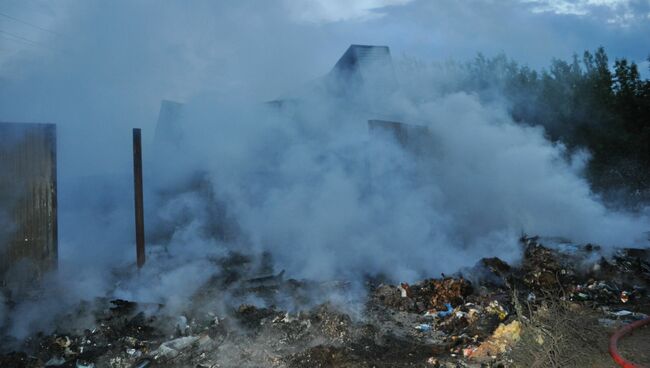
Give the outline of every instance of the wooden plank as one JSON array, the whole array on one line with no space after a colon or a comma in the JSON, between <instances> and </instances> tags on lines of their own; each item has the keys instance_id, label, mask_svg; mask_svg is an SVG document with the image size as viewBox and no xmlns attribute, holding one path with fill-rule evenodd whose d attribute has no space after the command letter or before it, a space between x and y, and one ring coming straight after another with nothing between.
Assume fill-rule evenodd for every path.
<instances>
[{"instance_id":1,"label":"wooden plank","mask_svg":"<svg viewBox=\"0 0 650 368\"><path fill-rule=\"evenodd\" d=\"M3 228L0 232L0 280L3 287L14 280L18 280L31 282L39 279L47 272L56 268L58 249L57 209L56 124L16 123L0 123L0 218L3 222Z\"/></svg>"}]
</instances>

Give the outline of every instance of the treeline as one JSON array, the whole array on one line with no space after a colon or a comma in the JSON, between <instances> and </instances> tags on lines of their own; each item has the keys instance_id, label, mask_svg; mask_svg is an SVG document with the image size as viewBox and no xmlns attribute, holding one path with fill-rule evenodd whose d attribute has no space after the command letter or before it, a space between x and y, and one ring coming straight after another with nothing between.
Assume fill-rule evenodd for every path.
<instances>
[{"instance_id":1,"label":"treeline","mask_svg":"<svg viewBox=\"0 0 650 368\"><path fill-rule=\"evenodd\" d=\"M650 201L650 80L642 79L637 64L624 58L615 60L612 65L605 51L602 47L593 52L586 51L581 57L575 54L571 61L553 60L547 69L537 71L519 64L503 55L489 58L480 55L462 67L464 76L461 89L475 92L484 99L501 98L505 97L514 120L523 124L542 125L550 140L563 142L570 150L585 148L591 153L592 157L588 165L587 175L595 191L605 194L624 193L629 201Z\"/></svg>"}]
</instances>

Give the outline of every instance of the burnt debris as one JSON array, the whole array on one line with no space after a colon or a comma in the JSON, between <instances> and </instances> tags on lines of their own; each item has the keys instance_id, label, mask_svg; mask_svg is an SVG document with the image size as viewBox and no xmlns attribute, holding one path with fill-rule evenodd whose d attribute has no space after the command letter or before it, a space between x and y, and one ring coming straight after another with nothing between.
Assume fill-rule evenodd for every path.
<instances>
[{"instance_id":1,"label":"burnt debris","mask_svg":"<svg viewBox=\"0 0 650 368\"><path fill-rule=\"evenodd\" d=\"M235 253L217 262L229 268L206 283L192 298L192 308L175 317L164 313L164 305L121 300L99 300L82 306L69 317L83 309L94 317L94 326L86 330L61 327L54 334L33 336L16 349L3 351L0 360L2 367L58 366L63 367L300 367L440 367L519 366L532 348L548 349L544 326L536 325L549 314L591 323L590 329L606 334L617 326L642 318L650 311L647 289L650 278L650 251L635 249L623 249L612 255L601 254L599 247L574 245L550 248L544 245L544 239L522 238L523 258L519 264L508 264L497 258L482 259L472 268L451 276L423 280L414 284L403 283L393 284L369 282L365 285L366 296L355 303L334 304L317 296L348 291L350 283L340 282L323 283L290 279L283 272L260 276L246 257ZM218 307L206 302L226 295L229 302ZM264 300L264 307L245 300ZM345 309L345 305L358 305L357 311Z\"/></svg>"}]
</instances>

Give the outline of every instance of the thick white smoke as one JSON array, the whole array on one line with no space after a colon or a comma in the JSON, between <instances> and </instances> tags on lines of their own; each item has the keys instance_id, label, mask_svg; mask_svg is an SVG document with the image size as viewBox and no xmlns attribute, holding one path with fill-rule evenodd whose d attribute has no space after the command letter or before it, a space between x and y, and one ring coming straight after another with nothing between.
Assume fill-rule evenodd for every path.
<instances>
[{"instance_id":1,"label":"thick white smoke","mask_svg":"<svg viewBox=\"0 0 650 368\"><path fill-rule=\"evenodd\" d=\"M226 201L244 233L255 247L272 252L281 266L300 276L323 278L367 273L382 273L408 279L452 271L475 262L481 257L495 255L513 261L518 255L517 239L522 233L565 237L574 241L617 246L643 243L648 217L607 211L580 174L586 156L582 152L569 157L564 148L545 139L543 130L513 123L504 106L485 106L474 96L463 93L446 94L417 104L397 92L379 106L366 105L361 110L325 93L307 96L286 116L278 116L272 109L216 105L206 108L188 104L187 109L207 118L196 126L192 141L195 150L205 155L202 159L220 198ZM427 126L432 136L427 138L430 148L419 156L402 149L395 140L370 137L366 119L386 110L401 120Z\"/></svg>"},{"instance_id":2,"label":"thick white smoke","mask_svg":"<svg viewBox=\"0 0 650 368\"><path fill-rule=\"evenodd\" d=\"M517 240L522 233L561 236L577 241L616 246L635 244L648 229L648 217L608 211L592 192L580 172L585 155L567 157L564 149L545 140L541 130L514 124L503 105L481 103L477 97L464 93L446 93L444 86L412 84L412 80L432 80L412 74L397 73L401 88L386 95L365 87L346 95L323 88L296 88L306 79L325 74L351 41L344 31L330 41L326 27L307 33L284 18L282 10L259 2L239 2L231 7L207 1L190 10L182 3L122 2L110 4L95 2L72 5L57 37L45 40L49 48L26 51L2 67L0 90L0 120L57 122L59 138L60 270L45 281L41 299L24 301L7 310L9 320L3 317L4 303L0 303L0 327L6 319L9 333L21 339L34 331L51 329L58 314L74 311L79 301L104 296L167 304L171 314L183 309L192 293L217 270L209 260L233 249L272 253L276 270L285 269L291 277L356 279L367 273L380 273L408 281L471 265L482 256L498 256L511 262L519 256ZM187 143L178 162L162 163L165 174L145 177L149 224L174 224L169 242L150 245L150 259L141 273L133 272L133 240L130 127L144 128L145 156L154 151L151 143L159 101L167 97L186 101L181 122ZM431 144L421 155L414 155L390 137L372 136L368 131L367 119L388 119L427 127L431 134L422 138ZM192 171L208 177L211 195L188 191L158 202L153 189L181 181ZM235 240L219 240L207 229L223 220L214 216L212 195L238 229ZM298 102L280 110L263 102L293 89ZM323 39L329 40L324 47L315 47Z\"/></svg>"}]
</instances>

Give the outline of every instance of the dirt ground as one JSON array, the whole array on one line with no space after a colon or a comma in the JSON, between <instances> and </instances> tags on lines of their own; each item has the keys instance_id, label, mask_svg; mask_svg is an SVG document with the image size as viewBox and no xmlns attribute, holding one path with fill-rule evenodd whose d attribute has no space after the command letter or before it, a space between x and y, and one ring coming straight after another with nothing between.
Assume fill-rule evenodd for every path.
<instances>
[{"instance_id":1,"label":"dirt ground","mask_svg":"<svg viewBox=\"0 0 650 368\"><path fill-rule=\"evenodd\" d=\"M646 325L634 331L628 336L624 337L619 344L619 351L622 357L633 362L646 367L650 367L650 325Z\"/></svg>"}]
</instances>

